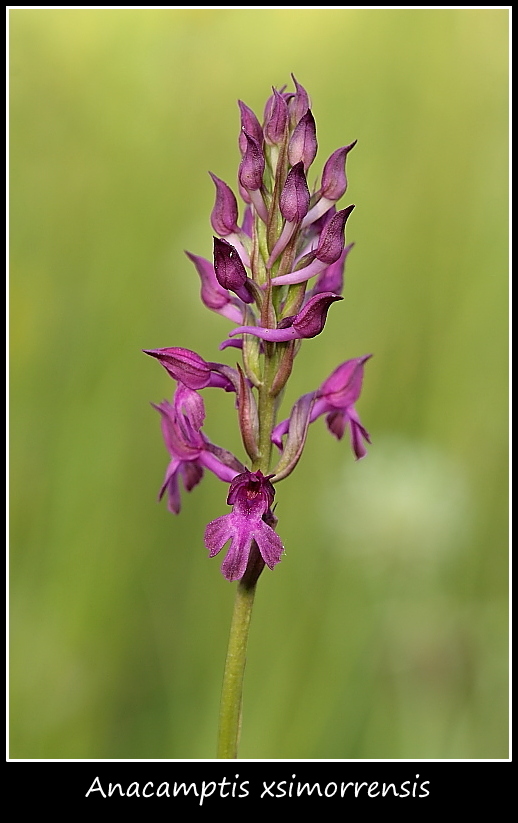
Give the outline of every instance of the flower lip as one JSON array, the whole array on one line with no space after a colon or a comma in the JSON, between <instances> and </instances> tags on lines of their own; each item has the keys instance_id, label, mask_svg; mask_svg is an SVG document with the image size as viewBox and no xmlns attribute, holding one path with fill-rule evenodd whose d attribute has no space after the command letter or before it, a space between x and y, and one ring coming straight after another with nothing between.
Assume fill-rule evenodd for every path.
<instances>
[{"instance_id":1,"label":"flower lip","mask_svg":"<svg viewBox=\"0 0 518 823\"><path fill-rule=\"evenodd\" d=\"M241 579L245 573L251 553L254 540L264 561L271 569L280 561L283 550L282 542L270 524L276 522L270 507L276 493L268 476L264 476L261 471L253 472L247 470L232 479L227 502L234 507L232 512L210 522L205 529L205 543L211 558L219 553L225 544L230 540L231 544L221 568L223 574L228 581Z\"/></svg>"}]
</instances>

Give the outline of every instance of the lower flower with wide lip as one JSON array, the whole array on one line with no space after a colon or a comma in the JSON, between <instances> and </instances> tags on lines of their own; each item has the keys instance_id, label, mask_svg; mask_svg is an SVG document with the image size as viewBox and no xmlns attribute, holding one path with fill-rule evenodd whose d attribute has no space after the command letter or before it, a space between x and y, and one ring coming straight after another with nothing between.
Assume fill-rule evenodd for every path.
<instances>
[{"instance_id":1,"label":"lower flower with wide lip","mask_svg":"<svg viewBox=\"0 0 518 823\"><path fill-rule=\"evenodd\" d=\"M205 542L211 558L219 553L225 544L231 539L231 545L220 569L228 581L240 580L245 574L254 540L265 563L271 570L280 561L283 550L283 545L278 535L265 520L274 521L274 517L271 511L275 490L268 477L263 475L261 471L254 472L246 471L234 478L231 484L227 500L228 504L233 506L233 511L210 522L205 529Z\"/></svg>"}]
</instances>

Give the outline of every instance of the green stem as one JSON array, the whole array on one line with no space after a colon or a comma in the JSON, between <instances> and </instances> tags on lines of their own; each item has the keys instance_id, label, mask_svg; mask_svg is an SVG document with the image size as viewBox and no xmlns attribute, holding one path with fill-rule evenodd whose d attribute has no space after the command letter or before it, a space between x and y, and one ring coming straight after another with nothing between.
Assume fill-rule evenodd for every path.
<instances>
[{"instance_id":1,"label":"green stem","mask_svg":"<svg viewBox=\"0 0 518 823\"><path fill-rule=\"evenodd\" d=\"M221 759L236 759L241 722L242 689L246 659L246 651L251 613L256 587L255 583L251 586L247 586L243 581L239 581L237 589L225 667L221 704L218 748L217 757Z\"/></svg>"},{"instance_id":2,"label":"green stem","mask_svg":"<svg viewBox=\"0 0 518 823\"><path fill-rule=\"evenodd\" d=\"M244 578L238 583L231 625L222 689L217 757L221 759L230 759L237 758L237 753L241 721L242 693L249 628L257 581L264 565L254 542L250 559ZM263 474L268 474L271 457L271 433L275 424L276 400L270 396L270 388L276 372L276 357L267 353L265 358L263 383L259 389L258 405L259 425L259 457L254 463L252 471L262 470Z\"/></svg>"},{"instance_id":3,"label":"green stem","mask_svg":"<svg viewBox=\"0 0 518 823\"><path fill-rule=\"evenodd\" d=\"M258 402L259 434L258 441L259 457L254 463L252 468L254 472L261 470L264 475L268 474L271 460L272 446L271 436L275 423L277 400L271 396L271 387L277 371L279 355L275 352L271 354L266 353L264 368L263 383L258 390Z\"/></svg>"}]
</instances>

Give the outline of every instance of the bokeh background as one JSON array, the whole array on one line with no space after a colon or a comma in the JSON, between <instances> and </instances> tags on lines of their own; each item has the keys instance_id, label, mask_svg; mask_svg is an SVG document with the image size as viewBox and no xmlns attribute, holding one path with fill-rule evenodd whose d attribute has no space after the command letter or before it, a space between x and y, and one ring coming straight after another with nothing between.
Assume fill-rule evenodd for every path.
<instances>
[{"instance_id":1,"label":"bokeh background","mask_svg":"<svg viewBox=\"0 0 518 823\"><path fill-rule=\"evenodd\" d=\"M281 565L261 578L251 627L240 756L247 759L507 758L508 719L507 491L508 19L508 10L19 9L10 11L11 501L10 758L214 758L221 677L234 593L219 571L220 557L208 561L202 539L205 522L226 512L226 488L212 474L184 500L179 518L155 500L168 459L151 402L171 396L175 384L141 349L181 345L213 360L230 324L204 308L198 299L198 278L183 249L211 257L213 187L208 169L235 186L238 161L239 98L260 114L273 85L291 84L291 71L311 94L319 142L314 178L333 149L359 139L348 161L349 189L341 205L357 204L347 229L356 246L348 261L345 301L331 310L324 335L303 344L285 400L286 411L297 396L318 386L340 361L372 352L358 409L373 439L367 458L356 464L348 443L330 438L322 419L314 423L298 471L277 488L279 531L287 549ZM206 391L207 434L243 457L230 395ZM233 365L232 349L220 358Z\"/></svg>"}]
</instances>

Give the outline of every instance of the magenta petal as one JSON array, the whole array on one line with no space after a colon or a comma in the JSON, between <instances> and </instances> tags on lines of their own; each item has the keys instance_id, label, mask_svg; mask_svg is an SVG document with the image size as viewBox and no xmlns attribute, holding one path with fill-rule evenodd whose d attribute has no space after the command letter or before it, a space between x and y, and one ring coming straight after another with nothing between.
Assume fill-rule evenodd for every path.
<instances>
[{"instance_id":1,"label":"magenta petal","mask_svg":"<svg viewBox=\"0 0 518 823\"><path fill-rule=\"evenodd\" d=\"M201 297L202 301L206 307L214 311L219 311L230 303L230 296L227 290L220 285L217 280L213 264L204 258L186 251L186 254L195 266L201 281Z\"/></svg>"},{"instance_id":2,"label":"magenta petal","mask_svg":"<svg viewBox=\"0 0 518 823\"><path fill-rule=\"evenodd\" d=\"M329 413L326 418L326 422L329 430L338 440L342 439L344 434L347 421L343 412L339 410L336 410Z\"/></svg>"},{"instance_id":3,"label":"magenta petal","mask_svg":"<svg viewBox=\"0 0 518 823\"><path fill-rule=\"evenodd\" d=\"M289 285L296 284L308 281L312 277L324 271L328 265L326 262L316 259L301 268L280 276L272 278L271 282L273 286L284 285Z\"/></svg>"},{"instance_id":4,"label":"magenta petal","mask_svg":"<svg viewBox=\"0 0 518 823\"><path fill-rule=\"evenodd\" d=\"M172 456L181 460L194 460L198 458L200 451L203 447L203 442L202 438L185 415L176 413L174 406L164 401L158 405L152 404L161 415L161 425L164 441L169 452Z\"/></svg>"},{"instance_id":5,"label":"magenta petal","mask_svg":"<svg viewBox=\"0 0 518 823\"><path fill-rule=\"evenodd\" d=\"M199 484L203 477L204 472L202 466L196 461L184 461L179 468L182 475L186 491L190 492L195 486Z\"/></svg>"},{"instance_id":6,"label":"magenta petal","mask_svg":"<svg viewBox=\"0 0 518 823\"><path fill-rule=\"evenodd\" d=\"M243 347L243 343L242 339L238 340L230 339L231 340L226 340L222 342L219 346L220 351L226 349L224 348L232 347L240 349L244 348Z\"/></svg>"},{"instance_id":7,"label":"magenta petal","mask_svg":"<svg viewBox=\"0 0 518 823\"><path fill-rule=\"evenodd\" d=\"M173 378L183 383L191 389L201 389L208 385L210 378L210 369L207 363L194 351L178 347L170 347L153 350L144 350L145 353L156 358L164 367Z\"/></svg>"},{"instance_id":8,"label":"magenta petal","mask_svg":"<svg viewBox=\"0 0 518 823\"><path fill-rule=\"evenodd\" d=\"M209 557L212 557L219 553L225 544L232 536L234 532L232 514L227 514L212 521L206 526L204 538L205 544L209 551Z\"/></svg>"},{"instance_id":9,"label":"magenta petal","mask_svg":"<svg viewBox=\"0 0 518 823\"><path fill-rule=\"evenodd\" d=\"M251 535L240 535L235 536L224 560L221 567L221 571L225 578L231 582L242 578L246 570L250 554L252 539Z\"/></svg>"},{"instance_id":10,"label":"magenta petal","mask_svg":"<svg viewBox=\"0 0 518 823\"><path fill-rule=\"evenodd\" d=\"M254 532L254 538L258 546L263 559L270 569L273 569L276 564L280 562L284 548L280 538L275 531L262 520L260 520Z\"/></svg>"},{"instance_id":11,"label":"magenta petal","mask_svg":"<svg viewBox=\"0 0 518 823\"><path fill-rule=\"evenodd\" d=\"M250 334L269 342L285 342L303 336L297 334L296 330L291 327L284 329L271 329L262 327L250 326L240 326L229 332L229 338L239 334Z\"/></svg>"},{"instance_id":12,"label":"magenta petal","mask_svg":"<svg viewBox=\"0 0 518 823\"><path fill-rule=\"evenodd\" d=\"M159 492L158 498L159 502L162 498L171 480L173 479L177 472L180 464L180 460L176 458L173 458L167 467L163 483Z\"/></svg>"},{"instance_id":13,"label":"magenta petal","mask_svg":"<svg viewBox=\"0 0 518 823\"><path fill-rule=\"evenodd\" d=\"M178 483L178 473L177 469L172 470L173 460L166 473L167 480L162 487L158 498L161 499L166 489L168 493L168 510L175 514L179 514L181 507L181 501Z\"/></svg>"},{"instance_id":14,"label":"magenta petal","mask_svg":"<svg viewBox=\"0 0 518 823\"><path fill-rule=\"evenodd\" d=\"M225 482L231 482L239 472L235 469L223 463L213 454L210 451L206 450L200 455L200 462L216 475L219 479Z\"/></svg>"},{"instance_id":15,"label":"magenta petal","mask_svg":"<svg viewBox=\"0 0 518 823\"><path fill-rule=\"evenodd\" d=\"M367 451L363 441L370 443L370 436L360 422L358 415L354 407L351 407L348 414L349 418L350 428L351 444L357 459L363 458L367 453Z\"/></svg>"},{"instance_id":16,"label":"magenta petal","mask_svg":"<svg viewBox=\"0 0 518 823\"><path fill-rule=\"evenodd\" d=\"M373 356L369 354L362 357L349 360L339 365L331 375L324 382L318 391L319 397L325 398L328 404L336 408L345 408L355 403L360 396L363 380L365 362Z\"/></svg>"},{"instance_id":17,"label":"magenta petal","mask_svg":"<svg viewBox=\"0 0 518 823\"><path fill-rule=\"evenodd\" d=\"M275 523L276 521L270 507L274 500L275 490L268 476L264 476L261 471L253 472L246 470L233 479L230 486L227 502L234 507L232 513L219 518L208 524L205 531L205 542L211 557L219 552L228 539L232 538L232 542L221 568L223 575L229 580L237 580L244 576L247 566L253 539L256 541L264 561L272 568L279 562L283 549L280 539L267 522Z\"/></svg>"},{"instance_id":18,"label":"magenta petal","mask_svg":"<svg viewBox=\"0 0 518 823\"><path fill-rule=\"evenodd\" d=\"M287 433L289 426L289 418L286 418L275 427L272 433L271 438L272 441L282 452L283 448L282 437Z\"/></svg>"},{"instance_id":19,"label":"magenta petal","mask_svg":"<svg viewBox=\"0 0 518 823\"><path fill-rule=\"evenodd\" d=\"M199 431L203 425L205 418L205 407L203 399L197 392L180 383L179 382L173 399L174 415L177 416L181 413L188 419L195 431Z\"/></svg>"}]
</instances>

